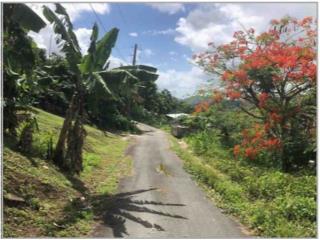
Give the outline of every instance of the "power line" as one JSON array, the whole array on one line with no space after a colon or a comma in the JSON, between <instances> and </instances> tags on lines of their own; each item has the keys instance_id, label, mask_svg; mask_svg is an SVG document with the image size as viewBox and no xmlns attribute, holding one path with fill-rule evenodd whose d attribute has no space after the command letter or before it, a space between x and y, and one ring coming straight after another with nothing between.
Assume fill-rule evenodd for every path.
<instances>
[{"instance_id":1,"label":"power line","mask_svg":"<svg viewBox=\"0 0 320 240\"><path fill-rule=\"evenodd\" d=\"M93 7L91 3L89 3L90 7L92 10L97 20L103 29L106 34L107 31L102 22L100 18ZM128 65L129 65L127 61L126 61L121 52L120 49L117 48L117 46L115 46L115 49L124 62Z\"/></svg>"},{"instance_id":2,"label":"power line","mask_svg":"<svg viewBox=\"0 0 320 240\"><path fill-rule=\"evenodd\" d=\"M119 14L125 24L125 25L129 26L129 25L125 18L119 5L119 3L116 3L117 8L119 12Z\"/></svg>"},{"instance_id":3,"label":"power line","mask_svg":"<svg viewBox=\"0 0 320 240\"><path fill-rule=\"evenodd\" d=\"M121 19L126 26L128 26L129 30L134 30L134 28L131 28L131 25L129 20L128 22L120 6L121 4L122 3L117 3L115 4L118 10L119 14L121 18ZM134 48L134 52L133 55L129 55L133 57L133 65L137 64L136 63L138 50L137 45L136 43L133 48Z\"/></svg>"}]
</instances>

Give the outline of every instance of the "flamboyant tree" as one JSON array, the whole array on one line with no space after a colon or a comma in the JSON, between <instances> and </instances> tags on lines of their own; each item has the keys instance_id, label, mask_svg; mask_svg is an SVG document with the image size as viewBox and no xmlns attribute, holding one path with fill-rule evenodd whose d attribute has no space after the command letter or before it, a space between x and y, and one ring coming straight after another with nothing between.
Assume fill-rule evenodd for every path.
<instances>
[{"instance_id":1,"label":"flamboyant tree","mask_svg":"<svg viewBox=\"0 0 320 240\"><path fill-rule=\"evenodd\" d=\"M223 87L222 91L215 90L213 94L214 101L219 101L223 96L231 100L239 100L241 109L251 116L259 120L261 124L254 127L252 131L243 132L244 139L242 144L233 148L236 155L241 154L248 158L254 158L262 150L276 150L281 160L283 170L287 170L290 166L289 150L298 126L303 130L305 135L315 131L315 116L316 110L314 101L306 100L312 96L315 100L316 86L316 23L312 17L307 17L301 20L290 17L285 17L280 20L272 20L268 30L260 34L256 34L254 29L239 31L234 33L234 40L227 44L216 46L209 42L209 48L206 52L194 55L194 59L206 71L218 75L221 80Z\"/></svg>"}]
</instances>

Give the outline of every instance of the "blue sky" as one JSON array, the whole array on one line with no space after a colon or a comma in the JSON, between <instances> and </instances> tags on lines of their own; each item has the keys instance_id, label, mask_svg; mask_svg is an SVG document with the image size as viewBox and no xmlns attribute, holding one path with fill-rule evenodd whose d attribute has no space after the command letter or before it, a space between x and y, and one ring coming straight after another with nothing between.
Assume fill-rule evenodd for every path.
<instances>
[{"instance_id":1,"label":"blue sky","mask_svg":"<svg viewBox=\"0 0 320 240\"><path fill-rule=\"evenodd\" d=\"M204 73L191 62L192 53L205 51L208 42L225 43L230 41L234 31L241 30L241 24L248 28L253 27L259 32L265 30L271 19L278 18L289 15L299 18L306 16L316 16L316 3L183 3L80 3L64 4L72 20L83 53L85 53L88 46L92 26L95 21L99 24L100 36L113 27L118 27L120 31L117 42L111 57L111 66L116 67L122 64L131 64L134 43L138 44L138 64L147 64L157 67L160 75L157 84L160 89L166 88L171 91L173 95L182 98L192 94L198 89L206 86L208 80L214 77ZM30 33L39 46L59 53L58 47L54 44L54 40L50 41L53 35L51 25L37 33ZM33 3L29 5L41 16L41 3ZM53 8L52 4L47 4Z\"/></svg>"}]
</instances>

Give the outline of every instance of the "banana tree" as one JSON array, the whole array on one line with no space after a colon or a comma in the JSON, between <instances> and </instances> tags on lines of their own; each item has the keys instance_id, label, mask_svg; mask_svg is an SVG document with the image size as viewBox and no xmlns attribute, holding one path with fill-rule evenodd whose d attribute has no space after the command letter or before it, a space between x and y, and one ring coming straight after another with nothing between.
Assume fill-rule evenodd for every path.
<instances>
[{"instance_id":1,"label":"banana tree","mask_svg":"<svg viewBox=\"0 0 320 240\"><path fill-rule=\"evenodd\" d=\"M8 130L12 135L16 135L16 128L18 124L16 113L19 105L26 108L30 103L22 100L28 99L28 96L24 95L19 86L20 79L23 77L28 80L29 86L33 84L34 82L31 75L35 65L35 54L32 45L32 39L26 34L31 30L35 32L39 32L41 28L45 27L45 22L25 4L21 4L3 3L3 61L4 71L3 80L4 94L3 98L4 102L4 130Z\"/></svg>"},{"instance_id":2,"label":"banana tree","mask_svg":"<svg viewBox=\"0 0 320 240\"><path fill-rule=\"evenodd\" d=\"M85 131L83 125L85 112L84 103L84 98L88 96L93 96L97 99L110 97L112 94L99 72L105 71L105 65L115 44L119 30L115 27L98 40L98 27L95 23L92 29L91 41L87 56L82 56L78 41L74 32L72 23L64 7L60 4L55 4L56 9L53 11L45 5L43 12L48 21L53 24L53 28L57 36L56 41L67 60L69 64L70 70L74 73L75 77L74 87L75 91L71 99L59 137L56 147L53 159L55 163L63 169L71 172L79 174L82 169L82 149L84 141Z\"/></svg>"},{"instance_id":3,"label":"banana tree","mask_svg":"<svg viewBox=\"0 0 320 240\"><path fill-rule=\"evenodd\" d=\"M136 79L130 78L127 79L121 83L116 79L112 79L108 73L101 73L102 77L109 83L111 89L116 89L115 93L116 93L118 98L121 102L123 107L122 113L128 117L132 117L132 110L135 105L141 105L147 98L143 93L148 90L150 85L156 86L154 82L158 78L159 74L156 74L157 69L149 66L141 65L137 65L133 66L124 66L117 68L113 69L113 71L126 71L133 75ZM156 94L156 88L154 92Z\"/></svg>"}]
</instances>

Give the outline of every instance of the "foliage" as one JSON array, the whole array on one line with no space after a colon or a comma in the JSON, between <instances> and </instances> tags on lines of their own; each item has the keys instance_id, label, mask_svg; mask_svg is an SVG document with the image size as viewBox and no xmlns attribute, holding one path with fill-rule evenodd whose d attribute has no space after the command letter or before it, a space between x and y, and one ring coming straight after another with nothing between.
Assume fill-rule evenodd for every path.
<instances>
[{"instance_id":1,"label":"foliage","mask_svg":"<svg viewBox=\"0 0 320 240\"><path fill-rule=\"evenodd\" d=\"M98 26L94 24L92 31L90 47L86 56L82 57L81 51L75 34L73 30L73 26L65 9L61 4L55 4L56 8L54 13L50 8L44 6L43 12L48 21L53 23L54 30L57 35L56 38L57 43L60 44L61 51L65 53L68 66L73 74L75 82L73 82L74 90L66 115L66 117L55 149L54 160L61 168L78 174L83 170L82 161L82 149L84 141L85 131L83 127L85 108L85 96L94 96L95 101L108 97L111 93L108 87L98 72L104 70L104 65L111 53L111 50L115 44L119 29L113 28L98 41ZM67 150L65 146L67 144Z\"/></svg>"},{"instance_id":2,"label":"foliage","mask_svg":"<svg viewBox=\"0 0 320 240\"><path fill-rule=\"evenodd\" d=\"M125 130L135 131L135 123L131 120L139 121L154 125L166 121L164 114L176 111L182 104L180 101L172 96L169 91L165 90L160 91L158 90L155 82L158 78L157 69L149 66L141 65L134 66L124 66L99 73L113 94L113 97L96 101L90 97L86 99L87 103L89 118L94 124L103 129L113 128ZM123 74L124 70L132 75L132 77Z\"/></svg>"},{"instance_id":3,"label":"foliage","mask_svg":"<svg viewBox=\"0 0 320 240\"><path fill-rule=\"evenodd\" d=\"M31 30L37 32L46 25L45 24L40 17L24 4L4 4L3 42L4 48L3 56L4 70L3 88L5 89L4 94L4 130L9 132L14 135L16 134L16 129L18 125L17 112L19 109L26 108L31 103L30 92L33 86L33 81L35 77L32 72L35 66L36 61L34 45L31 38L27 36L28 31Z\"/></svg>"},{"instance_id":4,"label":"foliage","mask_svg":"<svg viewBox=\"0 0 320 240\"><path fill-rule=\"evenodd\" d=\"M42 77L38 80L38 84L42 86L39 90L35 92L33 96L36 100L33 105L41 108L45 110L58 115L63 116L65 115L65 108L66 110L74 92L74 87L75 77L73 73L69 70L67 61L63 57L53 54L48 58L43 59L42 63L38 64L43 72Z\"/></svg>"},{"instance_id":5,"label":"foliage","mask_svg":"<svg viewBox=\"0 0 320 240\"><path fill-rule=\"evenodd\" d=\"M39 131L34 132L32 146L32 154L25 155L17 151L14 144L10 144L11 138L4 138L3 177L3 194L12 193L27 200L26 206L10 207L4 202L3 209L4 222L3 231L4 237L85 237L93 227L95 214L92 209L86 206L79 204L81 197L88 198L83 193L83 187L87 188L90 193L105 197L116 192L119 179L130 172L131 160L123 155L123 151L128 147L128 142L116 135L107 134L86 124L85 128L88 134L84 147L84 171L78 177L62 172L45 157L46 151L46 143L52 137L55 143L63 121L63 118L35 108ZM19 136L24 124L22 122L17 130Z\"/></svg>"},{"instance_id":6,"label":"foliage","mask_svg":"<svg viewBox=\"0 0 320 240\"><path fill-rule=\"evenodd\" d=\"M212 43L208 44L214 48L194 57L206 71L219 75L225 87L225 92L213 91L215 101L220 101L224 95L232 100L240 99L240 108L249 115L259 120L265 129L264 140L273 142L278 148L278 160L282 165L282 170L287 171L293 168L294 164L305 165L312 154L309 150L306 154L299 153L296 159L290 154L298 142L292 137L296 134L303 135L305 141L315 132L315 104L305 104L303 100L306 96L316 96L312 93L316 90L316 65L315 61L316 55L316 34L314 20L310 17L299 20L287 16L279 21L273 19L270 29L256 36L254 29L235 32L234 39L231 43L215 47ZM249 158L253 158L257 155L259 150L255 145L254 153L252 144L242 144L243 150L249 153L244 155ZM301 129L303 133L297 133L297 129ZM315 153L311 158L315 159ZM201 106L202 109L208 106Z\"/></svg>"},{"instance_id":7,"label":"foliage","mask_svg":"<svg viewBox=\"0 0 320 240\"><path fill-rule=\"evenodd\" d=\"M267 237L316 237L316 201L317 197L316 188L316 177L307 172L301 172L294 174L283 173L273 168L267 168L255 165L245 162L234 161L232 158L232 153L228 153L221 145L218 139L211 139L210 147L199 152L199 139L203 133L189 136L186 139L189 145L194 150L194 154L187 151L179 146L176 139L172 138L173 148L184 161L184 165L187 171L191 173L206 190L218 206L223 208L228 212L240 218L241 222L248 226L253 230L255 234Z\"/></svg>"}]
</instances>

